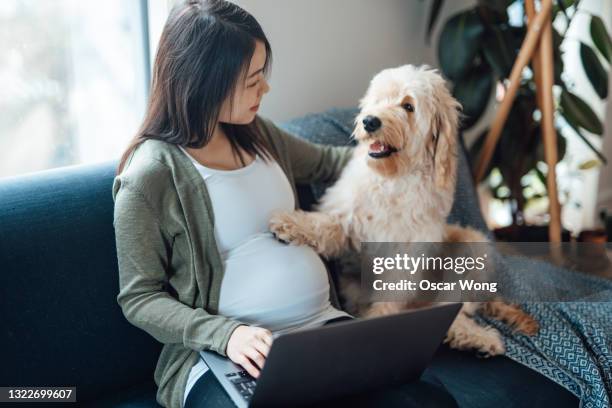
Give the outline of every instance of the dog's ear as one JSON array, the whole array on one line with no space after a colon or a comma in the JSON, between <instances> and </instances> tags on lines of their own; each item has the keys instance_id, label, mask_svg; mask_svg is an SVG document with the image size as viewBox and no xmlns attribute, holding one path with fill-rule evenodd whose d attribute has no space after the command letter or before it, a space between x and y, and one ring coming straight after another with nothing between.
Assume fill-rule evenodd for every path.
<instances>
[{"instance_id":1,"label":"dog's ear","mask_svg":"<svg viewBox=\"0 0 612 408\"><path fill-rule=\"evenodd\" d=\"M453 97L442 83L441 88L437 91L435 97L436 105L434 109L434 116L431 139L434 173L434 180L437 187L445 190L454 187L456 179L457 151L457 131L461 106L459 102Z\"/></svg>"}]
</instances>

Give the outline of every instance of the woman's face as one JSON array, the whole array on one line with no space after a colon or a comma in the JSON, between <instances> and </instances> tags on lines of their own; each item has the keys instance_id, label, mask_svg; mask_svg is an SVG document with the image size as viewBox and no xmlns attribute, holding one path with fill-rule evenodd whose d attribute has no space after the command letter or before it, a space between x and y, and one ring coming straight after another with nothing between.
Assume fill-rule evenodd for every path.
<instances>
[{"instance_id":1,"label":"woman's face","mask_svg":"<svg viewBox=\"0 0 612 408\"><path fill-rule=\"evenodd\" d=\"M253 121L258 110L261 101L264 94L268 92L270 88L264 76L263 69L266 58L266 49L262 41L256 41L256 45L245 80L240 80L236 87L233 97L233 109L230 113L230 100L228 97L224 102L220 112L219 121L224 123L237 124L247 124Z\"/></svg>"}]
</instances>

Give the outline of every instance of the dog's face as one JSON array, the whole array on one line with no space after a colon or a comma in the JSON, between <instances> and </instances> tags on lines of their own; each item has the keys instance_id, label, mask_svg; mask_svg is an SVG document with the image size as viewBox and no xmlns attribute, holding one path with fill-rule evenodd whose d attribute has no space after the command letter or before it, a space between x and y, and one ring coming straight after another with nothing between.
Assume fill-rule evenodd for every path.
<instances>
[{"instance_id":1,"label":"dog's face","mask_svg":"<svg viewBox=\"0 0 612 408\"><path fill-rule=\"evenodd\" d=\"M437 185L445 188L449 183L454 186L456 159L456 135L460 105L452 96L446 87L444 79L435 71L426 66L416 67L412 65L405 65L395 68L383 70L373 78L365 95L360 101L361 113L356 117L354 136L358 140L365 159L369 167L383 176L393 177L415 171L431 172Z\"/></svg>"}]
</instances>

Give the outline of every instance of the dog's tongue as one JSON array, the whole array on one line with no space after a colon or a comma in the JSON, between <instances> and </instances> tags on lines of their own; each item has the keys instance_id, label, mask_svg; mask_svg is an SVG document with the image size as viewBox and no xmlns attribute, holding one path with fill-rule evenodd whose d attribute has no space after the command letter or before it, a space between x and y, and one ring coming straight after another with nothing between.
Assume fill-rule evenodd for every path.
<instances>
[{"instance_id":1,"label":"dog's tongue","mask_svg":"<svg viewBox=\"0 0 612 408\"><path fill-rule=\"evenodd\" d=\"M376 141L369 145L369 150L373 152L379 152L384 150L385 149L385 145L379 141Z\"/></svg>"}]
</instances>

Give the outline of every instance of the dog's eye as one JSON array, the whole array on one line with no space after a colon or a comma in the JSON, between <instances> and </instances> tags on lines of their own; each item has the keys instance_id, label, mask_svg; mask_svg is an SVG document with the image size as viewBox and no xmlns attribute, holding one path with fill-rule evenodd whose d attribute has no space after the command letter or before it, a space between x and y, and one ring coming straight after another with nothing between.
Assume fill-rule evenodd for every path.
<instances>
[{"instance_id":1,"label":"dog's eye","mask_svg":"<svg viewBox=\"0 0 612 408\"><path fill-rule=\"evenodd\" d=\"M414 112L414 106L411 104L409 103L405 103L402 105L403 109L404 109L409 112Z\"/></svg>"}]
</instances>

